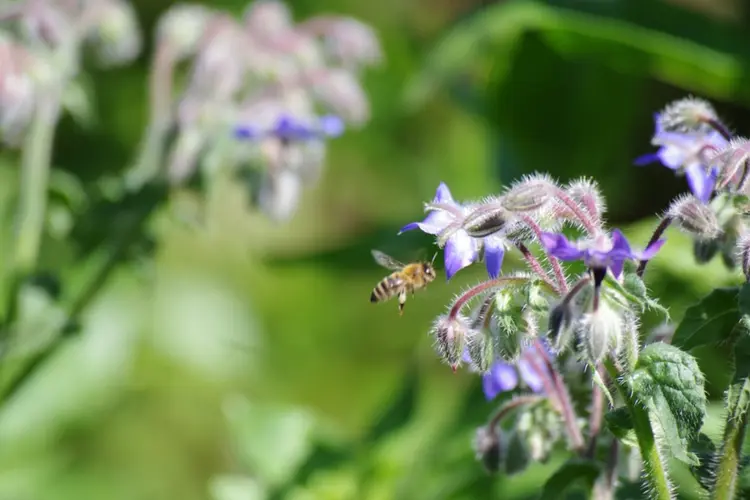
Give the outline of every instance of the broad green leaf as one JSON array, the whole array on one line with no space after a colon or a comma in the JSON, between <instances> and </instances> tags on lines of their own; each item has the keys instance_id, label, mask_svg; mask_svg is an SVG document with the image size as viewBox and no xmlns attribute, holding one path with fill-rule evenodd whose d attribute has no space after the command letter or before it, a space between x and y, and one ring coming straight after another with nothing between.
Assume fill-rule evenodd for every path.
<instances>
[{"instance_id":1,"label":"broad green leaf","mask_svg":"<svg viewBox=\"0 0 750 500\"><path fill-rule=\"evenodd\" d=\"M626 382L635 399L641 402L649 411L649 415L656 432L669 447L675 458L691 465L698 465L697 457L688 451L691 440L697 436L702 426L706 411L706 398L704 390L704 378L694 358L687 353L672 345L661 343L655 343L648 346L642 351L635 369L631 374L627 375Z\"/></svg>"},{"instance_id":2,"label":"broad green leaf","mask_svg":"<svg viewBox=\"0 0 750 500\"><path fill-rule=\"evenodd\" d=\"M697 304L687 309L683 319L678 326L672 339L672 345L685 350L689 350L699 346L716 344L728 340L741 316L738 301L740 289L736 287L729 287L715 289Z\"/></svg>"},{"instance_id":3,"label":"broad green leaf","mask_svg":"<svg viewBox=\"0 0 750 500\"><path fill-rule=\"evenodd\" d=\"M221 475L212 478L209 484L209 489L213 500L264 500L268 497L267 493L261 484L256 480L250 477L235 475Z\"/></svg>"},{"instance_id":4,"label":"broad green leaf","mask_svg":"<svg viewBox=\"0 0 750 500\"><path fill-rule=\"evenodd\" d=\"M561 498L561 495L575 483L582 482L590 489L594 482L601 472L601 465L595 461L579 459L571 459L560 467L547 481L544 485L541 496L541 500L555 500Z\"/></svg>"},{"instance_id":5,"label":"broad green leaf","mask_svg":"<svg viewBox=\"0 0 750 500\"><path fill-rule=\"evenodd\" d=\"M746 283L740 287L738 295L738 306L739 310L742 315L750 315L750 284Z\"/></svg>"},{"instance_id":6,"label":"broad green leaf","mask_svg":"<svg viewBox=\"0 0 750 500\"><path fill-rule=\"evenodd\" d=\"M695 465L690 467L691 472L695 478L704 489L709 489L714 479L713 468L713 461L715 458L716 447L712 440L704 433L700 433L691 446L691 451L696 455L700 462L700 465Z\"/></svg>"},{"instance_id":7,"label":"broad green leaf","mask_svg":"<svg viewBox=\"0 0 750 500\"><path fill-rule=\"evenodd\" d=\"M634 432L632 418L626 407L620 407L613 410L606 412L604 418L606 425L613 434L624 443L632 447L637 447L637 439Z\"/></svg>"}]
</instances>

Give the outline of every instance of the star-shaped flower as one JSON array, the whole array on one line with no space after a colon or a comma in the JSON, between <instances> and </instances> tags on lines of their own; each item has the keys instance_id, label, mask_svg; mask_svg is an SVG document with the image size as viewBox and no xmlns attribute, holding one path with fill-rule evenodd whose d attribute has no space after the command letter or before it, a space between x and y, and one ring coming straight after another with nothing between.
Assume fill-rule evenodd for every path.
<instances>
[{"instance_id":1,"label":"star-shaped flower","mask_svg":"<svg viewBox=\"0 0 750 500\"><path fill-rule=\"evenodd\" d=\"M501 393L511 391L517 388L519 384L519 378L530 389L536 393L544 392L543 375L539 370L547 370L547 362L535 347L531 346L526 349L516 363L511 363L499 360L495 361L488 372L483 375L482 380L483 390L487 400L492 400ZM551 356L548 351L546 355Z\"/></svg>"},{"instance_id":2,"label":"star-shaped flower","mask_svg":"<svg viewBox=\"0 0 750 500\"><path fill-rule=\"evenodd\" d=\"M258 139L271 136L284 141L305 141L340 136L344 130L344 124L340 117L333 115L326 115L313 120L303 120L286 114L280 116L271 126L263 127L251 124L242 125L235 128L235 137L242 139Z\"/></svg>"},{"instance_id":3,"label":"star-shaped flower","mask_svg":"<svg viewBox=\"0 0 750 500\"><path fill-rule=\"evenodd\" d=\"M423 221L410 223L403 227L399 233L415 229L419 229L426 233L440 237L445 235L444 252L446 275L449 280L458 271L468 266L479 258L480 250L484 249L484 258L488 273L493 279L499 275L503 260L505 247L502 239L496 235L492 235L481 238L472 238L462 226L465 217L470 213L472 208L463 206L454 200L446 183L439 183L435 196L430 205L430 211Z\"/></svg>"},{"instance_id":4,"label":"star-shaped flower","mask_svg":"<svg viewBox=\"0 0 750 500\"><path fill-rule=\"evenodd\" d=\"M662 126L659 114L655 115L656 131L651 143L661 147L655 152L644 155L636 159L635 164L641 166L657 161L672 170L685 174L690 188L694 195L704 203L708 202L713 192L718 174L718 168L709 164L711 159L717 152L726 148L729 143L720 133L712 129L683 132L665 131Z\"/></svg>"},{"instance_id":5,"label":"star-shaped flower","mask_svg":"<svg viewBox=\"0 0 750 500\"><path fill-rule=\"evenodd\" d=\"M541 243L549 254L561 260L568 261L582 260L590 269L609 269L616 278L620 278L625 261L630 259L637 260L649 260L654 256L664 243L664 239L654 242L642 251L633 251L623 233L618 229L614 229L610 238L605 234L601 234L592 240L572 243L563 234L541 233Z\"/></svg>"}]
</instances>

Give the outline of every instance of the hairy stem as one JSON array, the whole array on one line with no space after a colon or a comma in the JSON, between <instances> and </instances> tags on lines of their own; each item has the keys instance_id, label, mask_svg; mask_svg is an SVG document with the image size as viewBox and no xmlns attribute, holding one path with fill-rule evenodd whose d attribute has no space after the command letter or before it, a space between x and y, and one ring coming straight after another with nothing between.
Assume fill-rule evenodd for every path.
<instances>
[{"instance_id":1,"label":"hairy stem","mask_svg":"<svg viewBox=\"0 0 750 500\"><path fill-rule=\"evenodd\" d=\"M728 141L732 140L732 135L728 128L722 123L716 119L707 117L703 117L700 121L710 126L719 133L722 137Z\"/></svg>"},{"instance_id":2,"label":"hairy stem","mask_svg":"<svg viewBox=\"0 0 750 500\"><path fill-rule=\"evenodd\" d=\"M647 248L656 242L663 234L666 230L672 223L672 219L669 217L664 217L655 230L646 247ZM649 261L647 260L642 260L639 264L636 273L638 277L643 277L646 267Z\"/></svg>"},{"instance_id":3,"label":"hairy stem","mask_svg":"<svg viewBox=\"0 0 750 500\"><path fill-rule=\"evenodd\" d=\"M563 295L568 292L568 286L561 266L558 259L551 255L547 254L547 259L551 266L559 287L560 294ZM533 232L537 239L537 240L541 241L542 229L533 218L522 213L519 217Z\"/></svg>"},{"instance_id":4,"label":"hairy stem","mask_svg":"<svg viewBox=\"0 0 750 500\"><path fill-rule=\"evenodd\" d=\"M750 405L750 378L746 378L740 387L731 388L727 398L727 416L719 459L715 471L715 480L709 497L713 500L733 500L737 494L737 485L739 481L742 449L748 424Z\"/></svg>"},{"instance_id":5,"label":"hairy stem","mask_svg":"<svg viewBox=\"0 0 750 500\"><path fill-rule=\"evenodd\" d=\"M604 393L599 385L594 384L592 390L592 399L589 417L589 440L587 448L587 456L594 459L599 435L601 431L601 425L603 416L604 402ZM599 365L596 370L604 381L604 375Z\"/></svg>"},{"instance_id":6,"label":"hairy stem","mask_svg":"<svg viewBox=\"0 0 750 500\"><path fill-rule=\"evenodd\" d=\"M45 222L51 155L55 129L60 111L59 90L50 89L50 93L41 100L37 108L29 131L24 142L21 163L21 176L20 193L17 216L18 226L15 242L14 268L18 274L24 275L32 271L36 266Z\"/></svg>"},{"instance_id":7,"label":"hairy stem","mask_svg":"<svg viewBox=\"0 0 750 500\"><path fill-rule=\"evenodd\" d=\"M637 439L645 473L644 479L647 484L649 493L652 500L673 500L673 495L666 462L660 453L654 432L652 427L648 409L644 408L631 393L629 389L622 381L616 368L611 360L606 360L605 366L611 379L615 381L618 391L625 402L632 419Z\"/></svg>"},{"instance_id":8,"label":"hairy stem","mask_svg":"<svg viewBox=\"0 0 750 500\"><path fill-rule=\"evenodd\" d=\"M564 190L558 187L553 187L553 195L569 209L576 216L578 220L589 233L591 236L595 235L600 232L596 225L592 220Z\"/></svg>"},{"instance_id":9,"label":"hairy stem","mask_svg":"<svg viewBox=\"0 0 750 500\"><path fill-rule=\"evenodd\" d=\"M473 298L494 288L499 288L512 283L523 283L529 281L529 278L525 277L511 276L505 276L489 280L481 283L464 292L454 303L449 314L449 318L454 319L459 313L461 308Z\"/></svg>"},{"instance_id":10,"label":"hairy stem","mask_svg":"<svg viewBox=\"0 0 750 500\"><path fill-rule=\"evenodd\" d=\"M568 391L562 377L548 357L544 346L538 338L534 342L534 346L545 365L540 372L548 374L551 380L555 396L559 404L560 411L573 449L578 453L582 453L584 449L584 440L580 429L577 422L577 417ZM536 360L530 357L530 361L535 364Z\"/></svg>"},{"instance_id":11,"label":"hairy stem","mask_svg":"<svg viewBox=\"0 0 750 500\"><path fill-rule=\"evenodd\" d=\"M520 251L527 262L528 265L555 293L560 294L564 293L549 277L547 273L536 258L531 252L523 243L519 242L516 246Z\"/></svg>"}]
</instances>

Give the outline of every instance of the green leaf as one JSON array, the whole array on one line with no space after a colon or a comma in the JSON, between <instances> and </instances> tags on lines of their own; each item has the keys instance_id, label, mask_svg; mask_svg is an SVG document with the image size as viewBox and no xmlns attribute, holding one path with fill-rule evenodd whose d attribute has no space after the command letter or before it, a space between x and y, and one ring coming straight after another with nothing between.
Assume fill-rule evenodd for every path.
<instances>
[{"instance_id":1,"label":"green leaf","mask_svg":"<svg viewBox=\"0 0 750 500\"><path fill-rule=\"evenodd\" d=\"M575 459L571 459L560 467L547 481L544 485L541 496L541 500L555 500L561 498L561 494L571 487L575 483L581 481L587 486L589 490L601 472L601 465L591 460Z\"/></svg>"},{"instance_id":2,"label":"green leaf","mask_svg":"<svg viewBox=\"0 0 750 500\"><path fill-rule=\"evenodd\" d=\"M740 295L740 289L736 287L715 289L697 304L687 309L683 318L676 330L671 343L675 346L685 350L689 350L702 345L713 345L729 339L741 316L738 300ZM743 286L744 295L749 294Z\"/></svg>"},{"instance_id":3,"label":"green leaf","mask_svg":"<svg viewBox=\"0 0 750 500\"><path fill-rule=\"evenodd\" d=\"M675 458L688 464L698 465L697 457L688 450L691 440L697 436L702 426L706 411L706 398L704 388L704 378L694 358L687 353L672 345L661 343L655 343L648 346L642 351L635 369L631 374L627 375L625 381L636 401L648 410L650 419L655 432L669 448Z\"/></svg>"},{"instance_id":4,"label":"green leaf","mask_svg":"<svg viewBox=\"0 0 750 500\"><path fill-rule=\"evenodd\" d=\"M626 407L620 407L605 413L604 419L607 426L613 434L615 436L628 446L634 447L638 447L637 439L634 432L634 426L631 414Z\"/></svg>"},{"instance_id":5,"label":"green leaf","mask_svg":"<svg viewBox=\"0 0 750 500\"><path fill-rule=\"evenodd\" d=\"M709 489L713 483L714 479L713 465L714 456L716 452L716 447L712 440L704 433L700 433L691 446L691 451L696 455L700 462L700 465L691 466L690 471L694 477L704 489Z\"/></svg>"}]
</instances>

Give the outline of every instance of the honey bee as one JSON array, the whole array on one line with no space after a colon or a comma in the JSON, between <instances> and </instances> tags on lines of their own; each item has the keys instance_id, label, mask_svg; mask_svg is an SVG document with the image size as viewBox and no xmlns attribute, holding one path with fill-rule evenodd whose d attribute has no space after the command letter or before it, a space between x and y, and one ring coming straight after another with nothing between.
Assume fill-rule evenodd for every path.
<instances>
[{"instance_id":1,"label":"honey bee","mask_svg":"<svg viewBox=\"0 0 750 500\"><path fill-rule=\"evenodd\" d=\"M385 301L397 295L399 299L399 315L403 314L404 305L409 291L413 295L415 291L421 289L434 280L436 276L432 262L419 262L404 264L377 250L372 250L372 254L376 262L383 267L394 271L377 284L371 293L370 302L375 303Z\"/></svg>"}]
</instances>

